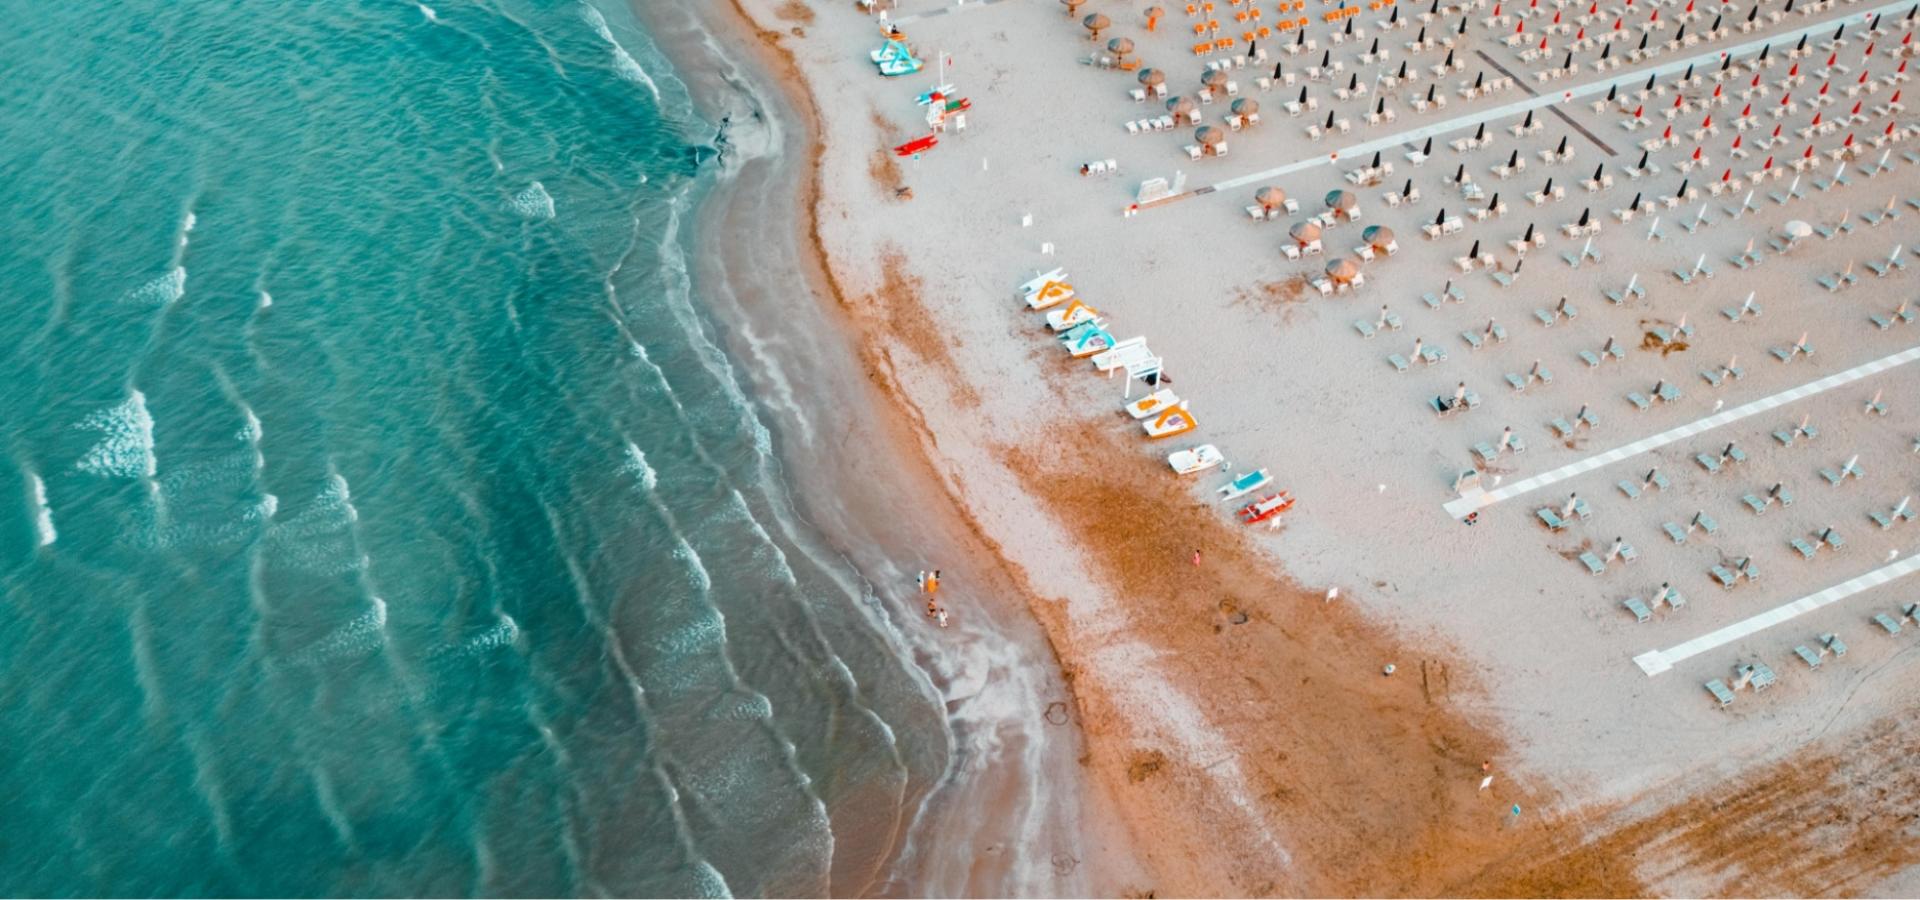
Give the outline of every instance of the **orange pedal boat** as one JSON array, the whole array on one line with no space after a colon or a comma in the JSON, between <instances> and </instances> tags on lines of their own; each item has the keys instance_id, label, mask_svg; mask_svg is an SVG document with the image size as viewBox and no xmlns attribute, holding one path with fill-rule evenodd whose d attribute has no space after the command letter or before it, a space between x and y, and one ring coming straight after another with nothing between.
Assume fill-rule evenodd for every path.
<instances>
[{"instance_id":1,"label":"orange pedal boat","mask_svg":"<svg viewBox=\"0 0 1920 900\"><path fill-rule=\"evenodd\" d=\"M1285 491L1281 491L1249 504L1238 511L1239 519L1246 524L1252 524L1264 521L1288 510L1295 504L1295 498Z\"/></svg>"}]
</instances>

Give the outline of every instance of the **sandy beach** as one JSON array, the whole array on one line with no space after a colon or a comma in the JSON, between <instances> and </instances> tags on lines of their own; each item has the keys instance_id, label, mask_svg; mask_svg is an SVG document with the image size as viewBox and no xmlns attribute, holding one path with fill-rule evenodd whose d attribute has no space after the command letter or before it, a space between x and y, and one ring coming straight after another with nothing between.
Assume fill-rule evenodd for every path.
<instances>
[{"instance_id":1,"label":"sandy beach","mask_svg":"<svg viewBox=\"0 0 1920 900\"><path fill-rule=\"evenodd\" d=\"M894 80L874 74L881 25L853 4L739 0L811 120L814 171L796 200L826 270L814 293L849 331L868 380L847 396L887 405L878 434L917 451L964 531L991 586L957 617L1033 615L1052 649L1081 734L1070 808L1037 843L999 844L1040 880L955 879L898 885L907 892L1169 895L1902 893L1920 851L1906 821L1920 782L1896 762L1917 743L1901 686L1913 673L1910 558L1920 525L1900 524L1900 500L1916 490L1915 331L1897 320L1915 276L1901 263L1920 198L1900 91L1905 8L1828 4L1739 6L1546 4L1361 9L1352 40L1317 6L1305 9L1313 50L1195 54L1196 21L1176 5L1148 32L1144 1L944 3L905 0L891 14L929 70ZM1147 337L1200 427L1171 441L1146 441L1121 406L1148 389L1068 358L1017 286L1058 266L1117 338ZM1124 125L1167 112L1133 73L1097 65L1111 37L1127 37L1177 97L1196 92L1206 63L1224 61L1233 92L1197 106L1231 152L1191 159L1196 124L1135 135ZM927 130L914 103L942 54L968 121L915 159L887 151ZM1275 526L1240 527L1214 488L1263 466L1298 502ZM1360 214L1325 223L1318 252L1282 253L1333 190L1351 191ZM1163 456L1205 441L1235 466L1181 479ZM1246 211L1260 186L1281 187L1299 208L1259 222ZM1481 404L1439 419L1427 404L1464 382ZM1149 178L1183 184L1186 194L1129 210ZM1459 68L1387 88L1404 58L1418 75L1452 56ZM1372 224L1395 232L1393 252L1358 253ZM1051 882L1037 861L1059 851L1084 862ZM1778 682L1740 691L1740 666L1758 661ZM1029 718L1047 710L1043 682L1020 688ZM1303 87L1323 106L1296 119L1285 108ZM967 819L953 815L925 832L957 842ZM1240 98L1259 103L1258 124L1228 123ZM955 652L935 634L914 643L931 660ZM1549 530L1570 493L1589 511ZM1457 45L1408 49L1420 28ZM1355 287L1313 285L1344 271L1365 274ZM1672 128L1643 171L1639 145ZM1451 217L1461 226L1429 240L1421 226ZM1310 134L1329 112L1354 130ZM1261 87L1276 61L1298 81ZM1452 149L1485 121L1486 146ZM1095 12L1110 24L1094 41L1081 19ZM1121 174L1082 175L1081 165L1109 160ZM1420 113L1430 84L1449 107ZM1660 53L1627 60L1644 33ZM1579 71L1554 75L1571 43ZM1410 178L1421 199L1390 205ZM1508 427L1525 451L1497 446Z\"/></svg>"}]
</instances>

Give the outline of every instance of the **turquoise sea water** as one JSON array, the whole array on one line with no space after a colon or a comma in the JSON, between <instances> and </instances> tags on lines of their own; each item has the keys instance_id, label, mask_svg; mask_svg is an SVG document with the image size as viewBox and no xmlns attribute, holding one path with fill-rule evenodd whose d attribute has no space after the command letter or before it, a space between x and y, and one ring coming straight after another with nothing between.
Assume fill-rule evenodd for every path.
<instances>
[{"instance_id":1,"label":"turquoise sea water","mask_svg":"<svg viewBox=\"0 0 1920 900\"><path fill-rule=\"evenodd\" d=\"M794 519L775 457L686 275L694 201L708 186L713 131L625 9L570 1L241 3L236 0L0 1L0 189L7 221L0 246L0 747L0 894L686 894L825 893L854 856L882 856L902 816L944 764L936 707L861 612L863 590Z\"/></svg>"}]
</instances>

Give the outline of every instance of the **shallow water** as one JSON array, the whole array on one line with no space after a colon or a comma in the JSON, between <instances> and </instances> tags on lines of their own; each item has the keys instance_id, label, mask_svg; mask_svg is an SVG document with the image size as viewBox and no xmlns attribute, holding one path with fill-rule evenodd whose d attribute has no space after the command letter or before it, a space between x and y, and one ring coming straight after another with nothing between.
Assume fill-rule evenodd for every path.
<instances>
[{"instance_id":1,"label":"shallow water","mask_svg":"<svg viewBox=\"0 0 1920 900\"><path fill-rule=\"evenodd\" d=\"M887 830L949 766L941 702L875 613L870 589L795 516L770 433L725 354L689 275L693 209L712 177L712 131L642 29L618 3L345 2L274 7L220 0L48 4L0 0L9 77L0 81L0 179L12 201L0 258L0 346L8 376L0 410L0 693L0 773L11 837L0 845L0 891L10 894L823 894L838 842Z\"/></svg>"}]
</instances>

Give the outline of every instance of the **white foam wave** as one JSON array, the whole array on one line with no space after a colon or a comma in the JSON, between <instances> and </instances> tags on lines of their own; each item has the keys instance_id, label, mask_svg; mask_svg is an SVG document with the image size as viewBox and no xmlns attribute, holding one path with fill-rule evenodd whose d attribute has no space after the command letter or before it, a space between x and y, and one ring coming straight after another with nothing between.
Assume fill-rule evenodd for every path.
<instances>
[{"instance_id":1,"label":"white foam wave","mask_svg":"<svg viewBox=\"0 0 1920 900\"><path fill-rule=\"evenodd\" d=\"M245 419L245 423L242 429L236 433L236 438L250 445L257 445L263 436L263 427L261 421L249 406L242 404L241 411Z\"/></svg>"},{"instance_id":2,"label":"white foam wave","mask_svg":"<svg viewBox=\"0 0 1920 900\"><path fill-rule=\"evenodd\" d=\"M514 194L508 202L509 209L526 218L533 219L552 220L556 214L554 199L539 181L532 181L528 187Z\"/></svg>"},{"instance_id":3,"label":"white foam wave","mask_svg":"<svg viewBox=\"0 0 1920 900\"><path fill-rule=\"evenodd\" d=\"M582 16L610 46L616 74L624 80L646 87L657 104L661 101L661 94L658 85L646 71L614 37L604 17L595 7L582 2Z\"/></svg>"},{"instance_id":4,"label":"white foam wave","mask_svg":"<svg viewBox=\"0 0 1920 900\"><path fill-rule=\"evenodd\" d=\"M421 12L427 21L432 22L438 22L437 12L433 8L422 3L416 3L416 6Z\"/></svg>"},{"instance_id":5,"label":"white foam wave","mask_svg":"<svg viewBox=\"0 0 1920 900\"><path fill-rule=\"evenodd\" d=\"M263 290L258 293L258 308L264 309L272 306L273 300L269 292Z\"/></svg>"},{"instance_id":6,"label":"white foam wave","mask_svg":"<svg viewBox=\"0 0 1920 900\"><path fill-rule=\"evenodd\" d=\"M704 860L696 860L693 872L693 882L690 886L689 897L714 898L714 900L730 900L733 896L724 878L718 870Z\"/></svg>"},{"instance_id":7,"label":"white foam wave","mask_svg":"<svg viewBox=\"0 0 1920 900\"><path fill-rule=\"evenodd\" d=\"M712 584L709 573L698 554L691 545L682 540L673 551L673 556L685 566L689 579L698 590L705 593L711 590Z\"/></svg>"},{"instance_id":8,"label":"white foam wave","mask_svg":"<svg viewBox=\"0 0 1920 900\"><path fill-rule=\"evenodd\" d=\"M100 432L102 437L79 461L78 468L88 473L107 477L141 478L153 476L158 468L154 453L153 422L146 405L144 394L136 389L124 403L95 412L82 420L76 427Z\"/></svg>"},{"instance_id":9,"label":"white foam wave","mask_svg":"<svg viewBox=\"0 0 1920 900\"><path fill-rule=\"evenodd\" d=\"M197 223L197 215L191 211L188 211L183 221L183 233L191 233L194 229Z\"/></svg>"},{"instance_id":10,"label":"white foam wave","mask_svg":"<svg viewBox=\"0 0 1920 900\"><path fill-rule=\"evenodd\" d=\"M44 481L37 475L29 473L30 491L35 511L34 515L38 546L44 547L53 544L57 539L57 532L53 524L52 513L48 500Z\"/></svg>"},{"instance_id":11,"label":"white foam wave","mask_svg":"<svg viewBox=\"0 0 1920 900\"><path fill-rule=\"evenodd\" d=\"M636 478L642 490L652 492L657 484L657 475L654 469L648 464L644 452L633 443L626 443L626 458L621 470Z\"/></svg>"},{"instance_id":12,"label":"white foam wave","mask_svg":"<svg viewBox=\"0 0 1920 900\"><path fill-rule=\"evenodd\" d=\"M301 661L316 662L369 652L384 643L387 618L387 606L381 598L374 597L370 608L306 649L298 657Z\"/></svg>"},{"instance_id":13,"label":"white foam wave","mask_svg":"<svg viewBox=\"0 0 1920 900\"><path fill-rule=\"evenodd\" d=\"M130 291L122 297L122 302L137 305L156 308L165 306L181 298L184 294L187 272L183 266L175 266L169 271Z\"/></svg>"}]
</instances>

